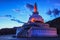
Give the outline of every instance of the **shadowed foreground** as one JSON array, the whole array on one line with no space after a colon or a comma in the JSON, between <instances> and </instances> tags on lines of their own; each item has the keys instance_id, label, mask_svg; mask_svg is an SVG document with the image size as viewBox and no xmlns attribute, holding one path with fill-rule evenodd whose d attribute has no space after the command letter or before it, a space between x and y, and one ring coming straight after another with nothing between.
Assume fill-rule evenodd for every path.
<instances>
[{"instance_id":1,"label":"shadowed foreground","mask_svg":"<svg viewBox=\"0 0 60 40\"><path fill-rule=\"evenodd\" d=\"M21 38L23 37L19 38L13 37L13 35L1 35L0 38L0 40L60 40L60 37L36 37L34 38L35 37L27 38Z\"/></svg>"}]
</instances>

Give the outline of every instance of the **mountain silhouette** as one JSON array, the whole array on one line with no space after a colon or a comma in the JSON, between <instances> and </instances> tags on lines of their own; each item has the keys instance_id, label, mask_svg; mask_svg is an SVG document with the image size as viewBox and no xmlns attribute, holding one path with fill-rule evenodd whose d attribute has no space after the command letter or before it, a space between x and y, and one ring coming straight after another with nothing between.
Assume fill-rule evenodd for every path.
<instances>
[{"instance_id":1,"label":"mountain silhouette","mask_svg":"<svg viewBox=\"0 0 60 40\"><path fill-rule=\"evenodd\" d=\"M57 28L57 33L60 34L60 17L56 18L56 19L46 22L47 23L51 26L49 27L53 27Z\"/></svg>"}]
</instances>

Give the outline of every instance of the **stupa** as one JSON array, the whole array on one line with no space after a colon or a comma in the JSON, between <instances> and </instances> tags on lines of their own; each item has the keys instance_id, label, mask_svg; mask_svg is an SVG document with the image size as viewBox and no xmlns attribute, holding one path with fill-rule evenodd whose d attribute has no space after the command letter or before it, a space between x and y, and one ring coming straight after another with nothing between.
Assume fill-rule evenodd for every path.
<instances>
[{"instance_id":1,"label":"stupa","mask_svg":"<svg viewBox=\"0 0 60 40\"><path fill-rule=\"evenodd\" d=\"M56 37L57 35L57 30L58 29L49 27L49 24L45 24L44 21L44 20L39 14L37 10L37 6L35 2L34 8L34 12L33 13L29 18L28 22L27 23L23 23L25 24L20 28L17 28L16 35L16 37Z\"/></svg>"}]
</instances>

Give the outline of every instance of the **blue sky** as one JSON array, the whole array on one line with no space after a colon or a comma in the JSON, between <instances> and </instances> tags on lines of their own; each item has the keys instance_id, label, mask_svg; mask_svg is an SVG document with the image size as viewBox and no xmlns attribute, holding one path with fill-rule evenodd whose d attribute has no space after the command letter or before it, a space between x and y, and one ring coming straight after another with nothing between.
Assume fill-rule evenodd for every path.
<instances>
[{"instance_id":1,"label":"blue sky","mask_svg":"<svg viewBox=\"0 0 60 40\"><path fill-rule=\"evenodd\" d=\"M27 3L34 5L35 1L37 4L39 15L41 15L43 17L45 22L55 19L54 15L53 17L51 17L45 13L50 9L53 10L54 8L58 8L60 11L60 0L0 0L0 29L3 28L11 28L17 26L17 27L23 25L23 23L19 23L15 21L10 20L12 19L16 19L19 20L23 22L27 22L30 16L30 14L31 16L33 11L29 10L26 6ZM10 16L9 17L9 15L10 15Z\"/></svg>"}]
</instances>

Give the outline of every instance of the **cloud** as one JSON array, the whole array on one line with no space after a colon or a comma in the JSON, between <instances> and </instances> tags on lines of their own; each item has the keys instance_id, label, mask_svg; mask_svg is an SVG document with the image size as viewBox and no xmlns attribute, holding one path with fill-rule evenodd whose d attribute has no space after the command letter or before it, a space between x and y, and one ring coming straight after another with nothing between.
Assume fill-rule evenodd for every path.
<instances>
[{"instance_id":1,"label":"cloud","mask_svg":"<svg viewBox=\"0 0 60 40\"><path fill-rule=\"evenodd\" d=\"M33 10L34 6L30 4L27 3L26 6L28 8L31 10Z\"/></svg>"},{"instance_id":2,"label":"cloud","mask_svg":"<svg viewBox=\"0 0 60 40\"><path fill-rule=\"evenodd\" d=\"M0 16L1 17L6 17L15 18L11 15L2 15L4 16Z\"/></svg>"},{"instance_id":3,"label":"cloud","mask_svg":"<svg viewBox=\"0 0 60 40\"><path fill-rule=\"evenodd\" d=\"M54 14L52 15L56 16L60 14L60 10L59 10L56 8L55 7L52 11L50 10L47 11L48 16L49 15Z\"/></svg>"},{"instance_id":4,"label":"cloud","mask_svg":"<svg viewBox=\"0 0 60 40\"><path fill-rule=\"evenodd\" d=\"M60 14L60 10L56 9L55 9L52 11L55 16Z\"/></svg>"},{"instance_id":5,"label":"cloud","mask_svg":"<svg viewBox=\"0 0 60 40\"><path fill-rule=\"evenodd\" d=\"M4 15L4 17L5 17L16 18L14 16L10 15Z\"/></svg>"},{"instance_id":6,"label":"cloud","mask_svg":"<svg viewBox=\"0 0 60 40\"><path fill-rule=\"evenodd\" d=\"M13 16L9 15L3 15L6 17L10 17L11 18Z\"/></svg>"},{"instance_id":7,"label":"cloud","mask_svg":"<svg viewBox=\"0 0 60 40\"><path fill-rule=\"evenodd\" d=\"M17 19L11 19L11 21L15 21L19 23L26 23L24 22L23 22Z\"/></svg>"},{"instance_id":8,"label":"cloud","mask_svg":"<svg viewBox=\"0 0 60 40\"><path fill-rule=\"evenodd\" d=\"M52 13L53 12L49 9L47 12L48 15L51 15Z\"/></svg>"},{"instance_id":9,"label":"cloud","mask_svg":"<svg viewBox=\"0 0 60 40\"><path fill-rule=\"evenodd\" d=\"M12 11L16 12L20 12L20 9L12 9Z\"/></svg>"}]
</instances>

